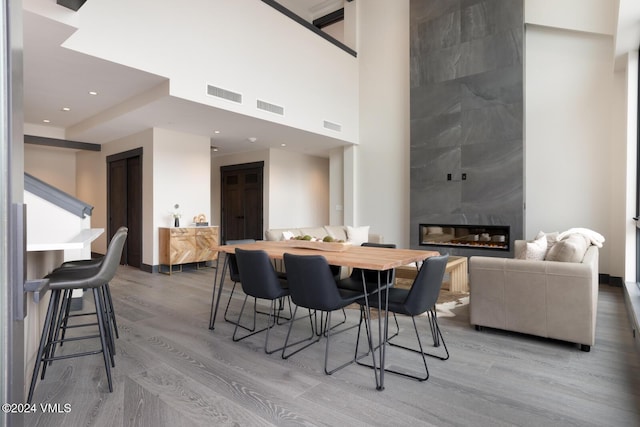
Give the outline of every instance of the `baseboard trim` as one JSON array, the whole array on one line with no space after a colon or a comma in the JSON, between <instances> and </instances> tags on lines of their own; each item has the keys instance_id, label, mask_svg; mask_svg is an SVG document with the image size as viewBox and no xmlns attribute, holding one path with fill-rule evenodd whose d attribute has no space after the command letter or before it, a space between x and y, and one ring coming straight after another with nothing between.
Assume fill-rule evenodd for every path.
<instances>
[{"instance_id":1,"label":"baseboard trim","mask_svg":"<svg viewBox=\"0 0 640 427\"><path fill-rule=\"evenodd\" d=\"M608 274L599 274L599 283L602 284L606 284L611 286L622 287L624 284L623 278L615 276L611 276Z\"/></svg>"},{"instance_id":2,"label":"baseboard trim","mask_svg":"<svg viewBox=\"0 0 640 427\"><path fill-rule=\"evenodd\" d=\"M142 263L139 269L145 272L152 273L157 273L158 271L158 265L154 266Z\"/></svg>"}]
</instances>

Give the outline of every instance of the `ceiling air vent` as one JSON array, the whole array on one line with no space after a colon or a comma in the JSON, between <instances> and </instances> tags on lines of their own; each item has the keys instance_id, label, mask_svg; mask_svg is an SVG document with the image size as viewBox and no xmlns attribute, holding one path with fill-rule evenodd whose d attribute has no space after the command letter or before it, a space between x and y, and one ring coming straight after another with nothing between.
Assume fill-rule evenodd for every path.
<instances>
[{"instance_id":1,"label":"ceiling air vent","mask_svg":"<svg viewBox=\"0 0 640 427\"><path fill-rule=\"evenodd\" d=\"M339 124L338 124L325 120L324 123L324 128L338 132L341 132L342 126Z\"/></svg>"},{"instance_id":2,"label":"ceiling air vent","mask_svg":"<svg viewBox=\"0 0 640 427\"><path fill-rule=\"evenodd\" d=\"M238 103L242 103L242 94L237 93L229 90L210 85L207 85L207 93L208 95L220 98L234 102Z\"/></svg>"},{"instance_id":3,"label":"ceiling air vent","mask_svg":"<svg viewBox=\"0 0 640 427\"><path fill-rule=\"evenodd\" d=\"M284 107L266 102L258 99L257 102L257 108L266 111L276 114L284 116Z\"/></svg>"}]
</instances>

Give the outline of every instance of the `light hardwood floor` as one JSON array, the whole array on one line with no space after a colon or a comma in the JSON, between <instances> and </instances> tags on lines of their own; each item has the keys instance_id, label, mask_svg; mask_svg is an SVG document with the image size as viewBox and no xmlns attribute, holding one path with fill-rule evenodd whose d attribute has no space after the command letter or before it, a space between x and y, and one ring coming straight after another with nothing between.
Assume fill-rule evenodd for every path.
<instances>
[{"instance_id":1,"label":"light hardwood floor","mask_svg":"<svg viewBox=\"0 0 640 427\"><path fill-rule=\"evenodd\" d=\"M455 310L456 317L439 319L451 356L448 361L428 360L432 378L423 383L387 374L385 391L375 391L372 370L354 364L330 376L323 374L324 340L284 361L279 354L265 355L262 349L264 334L235 343L231 341L233 326L223 321L220 312L214 332L208 326L214 269L187 270L171 276L148 273L122 266L111 286L120 332L117 349L113 394L108 392L101 355L53 362L44 381L39 381L33 402L71 404L71 412L56 414L38 412L26 416L26 426L255 426L265 425L496 426L640 426L640 362L633 343L620 287L600 286L596 344L589 353L581 352L575 345L495 330L475 331L469 324L467 306ZM331 361L337 362L351 355L356 329L340 335L332 349ZM417 364L418 360L394 349L389 352L388 364ZM401 319L402 334L411 342L410 319ZM285 328L279 327L271 338L275 345L283 339ZM242 302L240 291L230 310L236 315ZM62 348L67 352L90 343L69 343ZM358 310L348 310L350 323L357 321ZM230 284L225 284L223 303L230 292Z\"/></svg>"}]
</instances>

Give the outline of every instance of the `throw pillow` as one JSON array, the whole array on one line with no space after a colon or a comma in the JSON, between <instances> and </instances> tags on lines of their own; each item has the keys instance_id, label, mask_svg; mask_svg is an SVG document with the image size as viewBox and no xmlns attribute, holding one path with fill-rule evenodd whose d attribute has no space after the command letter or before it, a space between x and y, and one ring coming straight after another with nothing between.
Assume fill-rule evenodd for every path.
<instances>
[{"instance_id":1,"label":"throw pillow","mask_svg":"<svg viewBox=\"0 0 640 427\"><path fill-rule=\"evenodd\" d=\"M354 227L346 226L347 234L348 241L352 242L353 245L359 246L363 243L368 241L369 230L370 226Z\"/></svg>"},{"instance_id":2,"label":"throw pillow","mask_svg":"<svg viewBox=\"0 0 640 427\"><path fill-rule=\"evenodd\" d=\"M556 243L548 252L545 259L550 261L569 262L574 262L578 263L582 261L588 247L589 243L585 237L579 234L573 234Z\"/></svg>"},{"instance_id":3,"label":"throw pillow","mask_svg":"<svg viewBox=\"0 0 640 427\"><path fill-rule=\"evenodd\" d=\"M541 237L536 239L531 242L526 242L525 257L526 260L544 260L547 252L547 239L545 235Z\"/></svg>"},{"instance_id":4,"label":"throw pillow","mask_svg":"<svg viewBox=\"0 0 640 427\"><path fill-rule=\"evenodd\" d=\"M547 233L540 231L536 237L537 240L539 238L543 235L545 235L547 239L547 249L550 249L556 243L560 240L559 236L560 232L555 232Z\"/></svg>"}]
</instances>

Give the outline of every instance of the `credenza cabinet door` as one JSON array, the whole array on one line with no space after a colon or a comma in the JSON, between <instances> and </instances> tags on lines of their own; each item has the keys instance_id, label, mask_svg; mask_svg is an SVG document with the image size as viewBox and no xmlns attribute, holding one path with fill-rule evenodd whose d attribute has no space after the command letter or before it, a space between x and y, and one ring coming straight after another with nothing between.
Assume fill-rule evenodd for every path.
<instances>
[{"instance_id":1,"label":"credenza cabinet door","mask_svg":"<svg viewBox=\"0 0 640 427\"><path fill-rule=\"evenodd\" d=\"M159 230L159 262L161 266L165 265L169 267L168 273L172 273L172 266L190 263L196 263L216 260L217 256L215 248L218 244L218 227L187 227L167 228L161 227Z\"/></svg>"},{"instance_id":2,"label":"credenza cabinet door","mask_svg":"<svg viewBox=\"0 0 640 427\"><path fill-rule=\"evenodd\" d=\"M217 253L214 249L218 244L218 231L217 227L201 227L195 229L195 248L196 252L195 257L196 262L201 262L215 260L217 257Z\"/></svg>"}]
</instances>

